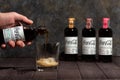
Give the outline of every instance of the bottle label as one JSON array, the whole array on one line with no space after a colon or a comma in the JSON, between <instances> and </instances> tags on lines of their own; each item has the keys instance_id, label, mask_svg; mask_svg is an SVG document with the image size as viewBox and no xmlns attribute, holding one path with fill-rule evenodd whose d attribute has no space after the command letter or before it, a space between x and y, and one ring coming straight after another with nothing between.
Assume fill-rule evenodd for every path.
<instances>
[{"instance_id":1,"label":"bottle label","mask_svg":"<svg viewBox=\"0 0 120 80\"><path fill-rule=\"evenodd\" d=\"M65 54L78 54L78 37L65 37Z\"/></svg>"},{"instance_id":2,"label":"bottle label","mask_svg":"<svg viewBox=\"0 0 120 80\"><path fill-rule=\"evenodd\" d=\"M99 40L99 55L112 55L112 37L100 37Z\"/></svg>"},{"instance_id":3,"label":"bottle label","mask_svg":"<svg viewBox=\"0 0 120 80\"><path fill-rule=\"evenodd\" d=\"M89 55L95 55L96 53L96 38L94 37L83 37L82 40L82 54Z\"/></svg>"},{"instance_id":4,"label":"bottle label","mask_svg":"<svg viewBox=\"0 0 120 80\"><path fill-rule=\"evenodd\" d=\"M23 26L18 26L11 28L3 29L3 35L5 43L6 43L10 40L15 40L13 41L20 40L24 41L25 39L24 35Z\"/></svg>"}]
</instances>

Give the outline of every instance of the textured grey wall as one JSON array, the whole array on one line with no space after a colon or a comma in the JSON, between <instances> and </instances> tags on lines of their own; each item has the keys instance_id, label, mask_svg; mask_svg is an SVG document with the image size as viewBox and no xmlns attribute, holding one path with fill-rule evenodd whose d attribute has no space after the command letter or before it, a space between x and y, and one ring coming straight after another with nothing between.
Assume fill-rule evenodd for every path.
<instances>
[{"instance_id":1,"label":"textured grey wall","mask_svg":"<svg viewBox=\"0 0 120 80\"><path fill-rule=\"evenodd\" d=\"M22 14L28 17L34 21L34 22L33 26L37 27L37 26L45 24L47 28L49 31L49 40L52 41L59 41L61 44L61 51L65 50L64 49L64 36L63 32L65 27L67 27L67 23L68 17L75 17L76 19L76 24L75 24L79 31L79 52L81 52L81 31L82 29L85 25L85 18L88 17L92 17L94 20L94 26L96 29L97 30L101 27L102 17L110 17L111 19L111 28L113 29L114 39L114 55L120 55L120 45L119 45L120 43L119 38L120 38L119 34L120 34L120 12L120 0L0 0L0 10L1 12L5 12L14 11ZM35 43L32 44L34 45L28 46L22 49L18 48L13 49L1 50L0 51L0 56L3 57L33 57L35 53ZM34 42L38 41L39 40L34 40Z\"/></svg>"}]
</instances>

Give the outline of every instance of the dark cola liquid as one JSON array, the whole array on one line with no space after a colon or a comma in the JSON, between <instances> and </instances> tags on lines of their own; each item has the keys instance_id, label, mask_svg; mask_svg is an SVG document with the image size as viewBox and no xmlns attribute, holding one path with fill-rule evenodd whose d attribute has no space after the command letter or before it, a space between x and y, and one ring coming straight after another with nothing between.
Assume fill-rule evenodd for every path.
<instances>
[{"instance_id":1,"label":"dark cola liquid","mask_svg":"<svg viewBox=\"0 0 120 80\"><path fill-rule=\"evenodd\" d=\"M45 45L49 44L48 43L48 30L44 27L39 27L37 30L39 34L40 35L44 35L45 41Z\"/></svg>"},{"instance_id":2,"label":"dark cola liquid","mask_svg":"<svg viewBox=\"0 0 120 80\"><path fill-rule=\"evenodd\" d=\"M37 37L38 33L35 29L25 28L27 29L24 29L25 40L26 42L31 41Z\"/></svg>"},{"instance_id":3,"label":"dark cola liquid","mask_svg":"<svg viewBox=\"0 0 120 80\"><path fill-rule=\"evenodd\" d=\"M4 43L5 43L3 35L3 32L1 28L0 31L0 45Z\"/></svg>"},{"instance_id":4,"label":"dark cola liquid","mask_svg":"<svg viewBox=\"0 0 120 80\"><path fill-rule=\"evenodd\" d=\"M91 48L89 46L92 46L93 45L93 46L96 46L96 41L95 38L96 38L96 32L94 28L89 28L89 29L85 28L82 30L82 55L81 55L82 60L84 60L84 61L95 61L96 60L96 51L95 51L96 49L93 49L97 47ZM87 40L83 41L84 39L87 39ZM86 47L83 47L84 44ZM92 41L93 39L94 41ZM88 52L87 50L89 50ZM85 38L83 39L83 38ZM86 50L84 51L84 50ZM85 52L83 53L83 52ZM90 39L90 40L89 40ZM85 49L84 49L85 48ZM93 53L94 52L94 53Z\"/></svg>"},{"instance_id":5,"label":"dark cola liquid","mask_svg":"<svg viewBox=\"0 0 120 80\"><path fill-rule=\"evenodd\" d=\"M108 28L104 29L102 27L99 31L99 39L100 37L105 38L109 38L107 39L112 38L113 34L112 36L112 29ZM112 62L112 54L108 55L106 53L102 55L98 54L100 55L98 55L99 61L106 62ZM110 45L108 44L104 42L105 45ZM111 45L113 44L111 43L110 43ZM101 52L100 50L99 53ZM100 43L99 44L100 46ZM112 52L111 51L111 53L112 53Z\"/></svg>"}]
</instances>

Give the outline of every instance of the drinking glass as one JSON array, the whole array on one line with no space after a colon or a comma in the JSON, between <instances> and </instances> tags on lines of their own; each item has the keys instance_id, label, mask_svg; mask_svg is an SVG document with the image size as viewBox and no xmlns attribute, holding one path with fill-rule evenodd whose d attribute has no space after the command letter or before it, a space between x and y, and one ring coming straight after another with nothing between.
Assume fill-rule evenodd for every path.
<instances>
[{"instance_id":1,"label":"drinking glass","mask_svg":"<svg viewBox=\"0 0 120 80\"><path fill-rule=\"evenodd\" d=\"M36 44L37 51L36 58L36 67L37 71L48 71L57 70L57 68L59 64L59 52L60 44L61 43L57 42L43 43L43 44L39 42L37 43Z\"/></svg>"}]
</instances>

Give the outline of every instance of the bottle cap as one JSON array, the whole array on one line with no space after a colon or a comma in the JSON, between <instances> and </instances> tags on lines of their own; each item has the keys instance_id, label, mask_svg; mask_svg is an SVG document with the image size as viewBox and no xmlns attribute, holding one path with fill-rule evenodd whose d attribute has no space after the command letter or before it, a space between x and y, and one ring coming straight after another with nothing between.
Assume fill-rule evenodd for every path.
<instances>
[{"instance_id":1,"label":"bottle cap","mask_svg":"<svg viewBox=\"0 0 120 80\"><path fill-rule=\"evenodd\" d=\"M92 18L86 18L87 21L92 21Z\"/></svg>"},{"instance_id":2,"label":"bottle cap","mask_svg":"<svg viewBox=\"0 0 120 80\"><path fill-rule=\"evenodd\" d=\"M108 28L109 27L110 19L111 18L103 18L103 28Z\"/></svg>"},{"instance_id":3,"label":"bottle cap","mask_svg":"<svg viewBox=\"0 0 120 80\"><path fill-rule=\"evenodd\" d=\"M74 18L69 18L69 21L74 21L76 19Z\"/></svg>"},{"instance_id":4,"label":"bottle cap","mask_svg":"<svg viewBox=\"0 0 120 80\"><path fill-rule=\"evenodd\" d=\"M68 18L69 20L69 28L73 28L74 26L74 22L75 18Z\"/></svg>"},{"instance_id":5,"label":"bottle cap","mask_svg":"<svg viewBox=\"0 0 120 80\"><path fill-rule=\"evenodd\" d=\"M103 18L103 21L107 21L111 19L109 18Z\"/></svg>"},{"instance_id":6,"label":"bottle cap","mask_svg":"<svg viewBox=\"0 0 120 80\"><path fill-rule=\"evenodd\" d=\"M91 28L92 24L92 18L86 18L86 27L87 29Z\"/></svg>"}]
</instances>

